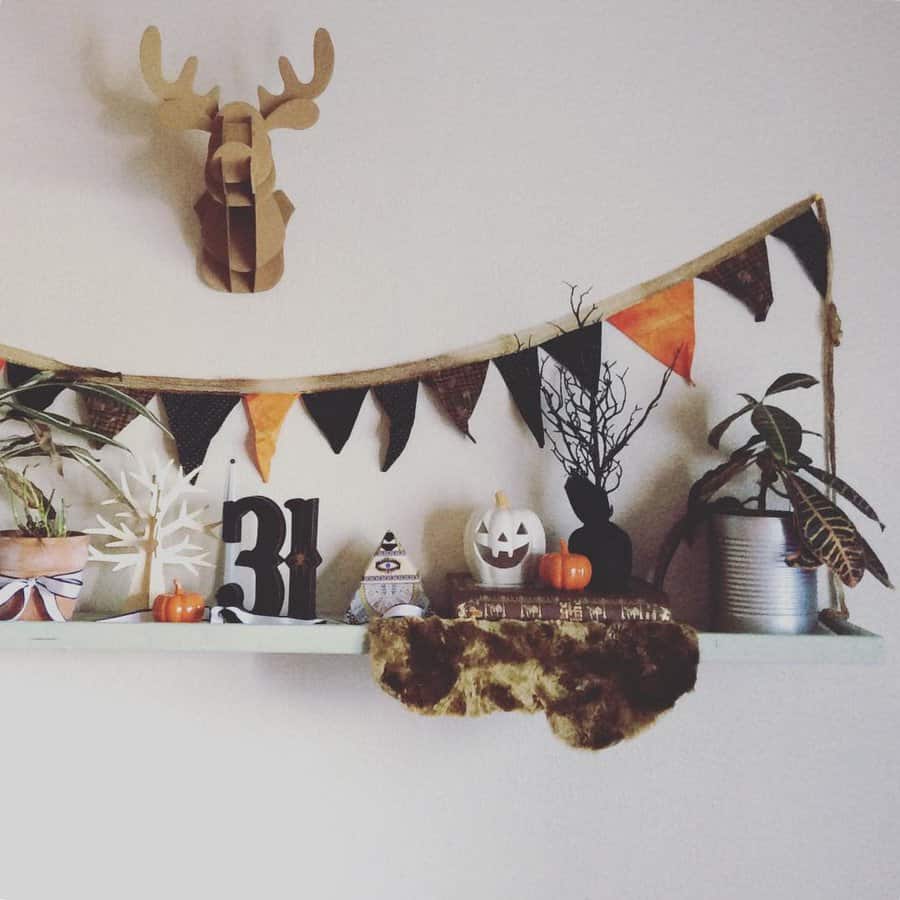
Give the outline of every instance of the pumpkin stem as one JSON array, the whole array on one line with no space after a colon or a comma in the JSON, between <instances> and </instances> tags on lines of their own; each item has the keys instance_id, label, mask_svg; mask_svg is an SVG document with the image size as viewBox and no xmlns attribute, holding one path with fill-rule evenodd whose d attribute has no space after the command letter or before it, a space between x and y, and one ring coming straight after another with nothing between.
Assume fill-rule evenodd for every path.
<instances>
[{"instance_id":1,"label":"pumpkin stem","mask_svg":"<svg viewBox=\"0 0 900 900\"><path fill-rule=\"evenodd\" d=\"M497 508L505 509L509 508L509 503L508 498L504 490L498 490L495 494L495 501Z\"/></svg>"},{"instance_id":2,"label":"pumpkin stem","mask_svg":"<svg viewBox=\"0 0 900 900\"><path fill-rule=\"evenodd\" d=\"M183 594L183 589L181 584L178 579L173 579L174 586L174 590L175 594Z\"/></svg>"},{"instance_id":3,"label":"pumpkin stem","mask_svg":"<svg viewBox=\"0 0 900 900\"><path fill-rule=\"evenodd\" d=\"M559 544L560 542L560 551L562 555L566 555L569 553L568 542L566 539L561 538Z\"/></svg>"}]
</instances>

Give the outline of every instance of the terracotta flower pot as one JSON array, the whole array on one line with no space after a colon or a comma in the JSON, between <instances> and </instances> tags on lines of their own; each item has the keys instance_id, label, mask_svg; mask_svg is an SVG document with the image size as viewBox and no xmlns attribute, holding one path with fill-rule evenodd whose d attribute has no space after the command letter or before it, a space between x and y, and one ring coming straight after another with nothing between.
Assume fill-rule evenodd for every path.
<instances>
[{"instance_id":1,"label":"terracotta flower pot","mask_svg":"<svg viewBox=\"0 0 900 900\"><path fill-rule=\"evenodd\" d=\"M64 594L52 589L63 587L60 583L55 584L50 578L80 574L87 562L90 539L88 535L75 533L59 538L45 538L25 537L14 531L0 531L0 592L11 580L46 578L44 590L48 592L62 617L68 620L75 611L80 587L77 579L66 579ZM21 588L0 605L0 621L17 620L49 620L54 618L37 586L31 586L27 589Z\"/></svg>"}]
</instances>

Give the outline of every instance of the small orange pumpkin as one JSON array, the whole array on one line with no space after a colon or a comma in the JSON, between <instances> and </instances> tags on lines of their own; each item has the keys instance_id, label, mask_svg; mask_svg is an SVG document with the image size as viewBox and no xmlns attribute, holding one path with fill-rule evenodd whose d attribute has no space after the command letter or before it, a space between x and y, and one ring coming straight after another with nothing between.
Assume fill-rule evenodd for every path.
<instances>
[{"instance_id":1,"label":"small orange pumpkin","mask_svg":"<svg viewBox=\"0 0 900 900\"><path fill-rule=\"evenodd\" d=\"M592 575L592 568L590 560L586 556L569 552L567 540L560 539L560 553L545 554L541 557L539 565L539 576L542 582L547 586L566 591L579 590L585 588L590 582Z\"/></svg>"},{"instance_id":2,"label":"small orange pumpkin","mask_svg":"<svg viewBox=\"0 0 900 900\"><path fill-rule=\"evenodd\" d=\"M174 593L168 594L161 594L155 598L152 610L154 620L158 622L197 622L202 621L205 607L205 600L200 594L184 591L179 581L174 579Z\"/></svg>"}]
</instances>

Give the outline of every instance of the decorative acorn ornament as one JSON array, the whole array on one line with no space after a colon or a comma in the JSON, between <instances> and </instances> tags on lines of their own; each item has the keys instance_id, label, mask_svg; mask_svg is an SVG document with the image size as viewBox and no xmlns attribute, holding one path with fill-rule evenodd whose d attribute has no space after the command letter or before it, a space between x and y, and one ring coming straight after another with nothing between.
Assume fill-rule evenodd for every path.
<instances>
[{"instance_id":1,"label":"decorative acorn ornament","mask_svg":"<svg viewBox=\"0 0 900 900\"><path fill-rule=\"evenodd\" d=\"M569 552L568 543L565 539L560 539L560 552L542 555L539 566L539 576L542 583L547 586L564 591L582 590L590 583L592 575L592 566L590 561L586 556Z\"/></svg>"},{"instance_id":2,"label":"decorative acorn ornament","mask_svg":"<svg viewBox=\"0 0 900 900\"><path fill-rule=\"evenodd\" d=\"M184 591L180 582L175 578L174 583L174 592L169 594L160 594L154 600L152 610L154 620L158 622L202 622L205 606L204 598L198 593Z\"/></svg>"},{"instance_id":3,"label":"decorative acorn ornament","mask_svg":"<svg viewBox=\"0 0 900 900\"><path fill-rule=\"evenodd\" d=\"M543 526L535 513L527 509L511 508L506 494L499 490L495 495L495 505L485 510L476 511L469 519L464 536L464 550L470 573L477 584L490 587L504 587L521 586L535 579L540 558L547 548Z\"/></svg>"}]
</instances>

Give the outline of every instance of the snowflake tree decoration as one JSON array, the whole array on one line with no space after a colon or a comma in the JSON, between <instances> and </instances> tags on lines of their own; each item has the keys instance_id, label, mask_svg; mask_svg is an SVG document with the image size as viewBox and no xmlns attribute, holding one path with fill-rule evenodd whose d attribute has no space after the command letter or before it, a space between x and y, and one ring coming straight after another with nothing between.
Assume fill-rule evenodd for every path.
<instances>
[{"instance_id":1,"label":"snowflake tree decoration","mask_svg":"<svg viewBox=\"0 0 900 900\"><path fill-rule=\"evenodd\" d=\"M128 592L127 609L150 607L155 597L166 591L164 565L180 565L196 576L198 567L213 567L207 559L209 553L193 542L191 533L209 533L214 525L202 522L205 507L189 512L185 496L205 492L191 482L200 468L186 474L169 459L164 465L155 459L152 473L143 461L139 459L139 472L121 473L120 488L132 506L115 514L116 522L110 522L98 513L97 519L101 527L86 530L88 534L111 537L101 549L91 546L89 559L114 565L113 572L133 568L134 572ZM121 505L119 500L109 498L102 505ZM177 541L178 532L188 532Z\"/></svg>"}]
</instances>

